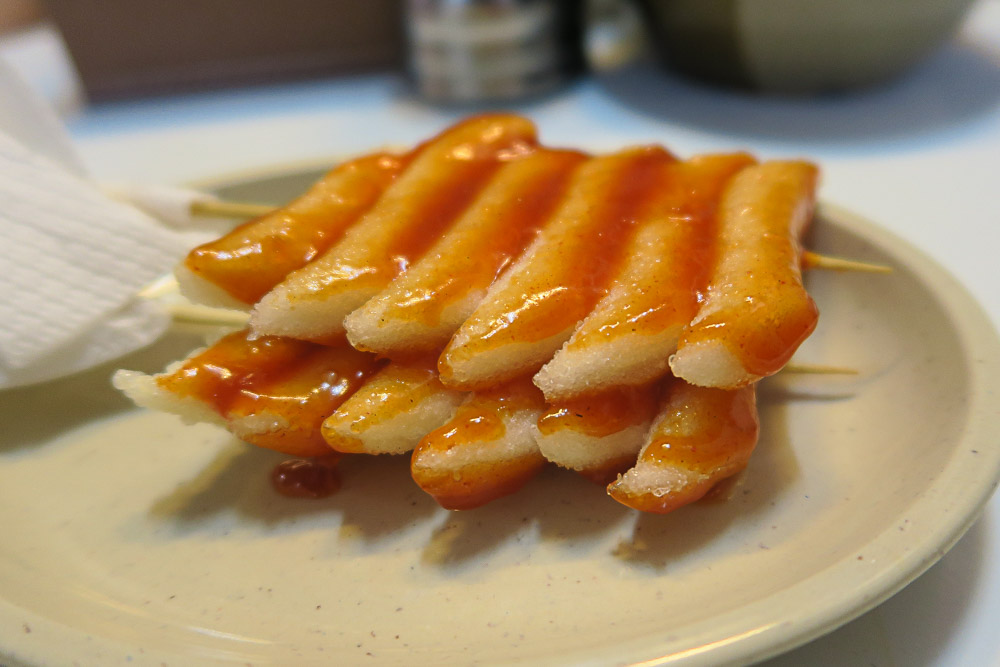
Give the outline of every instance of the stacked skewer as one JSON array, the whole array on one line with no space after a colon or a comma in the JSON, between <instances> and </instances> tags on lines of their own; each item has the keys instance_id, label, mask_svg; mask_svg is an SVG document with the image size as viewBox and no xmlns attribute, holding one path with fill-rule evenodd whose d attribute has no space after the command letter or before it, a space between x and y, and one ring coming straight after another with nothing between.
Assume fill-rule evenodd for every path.
<instances>
[{"instance_id":1,"label":"stacked skewer","mask_svg":"<svg viewBox=\"0 0 1000 667\"><path fill-rule=\"evenodd\" d=\"M412 477L446 508L471 508L518 489L548 461L604 482L613 498L639 510L666 512L694 500L743 467L757 442L755 382L782 369L816 323L817 311L801 283L800 268L883 271L881 267L803 253L798 242L813 213L816 169L805 162L758 162L744 153L703 156L681 161L659 147L634 148L599 157L539 147L532 124L515 116L482 116L461 123L404 155L376 154L340 165L300 198L192 251L176 275L183 292L204 305L243 309L237 312L178 305L175 317L208 322L224 311L227 324L248 326L155 377L121 370L114 382L138 403L199 419L219 421L244 440L301 457L340 453L401 454L412 450ZM170 288L169 280L146 291L151 296ZM813 372L843 372L833 367L814 367Z\"/></svg>"}]
</instances>

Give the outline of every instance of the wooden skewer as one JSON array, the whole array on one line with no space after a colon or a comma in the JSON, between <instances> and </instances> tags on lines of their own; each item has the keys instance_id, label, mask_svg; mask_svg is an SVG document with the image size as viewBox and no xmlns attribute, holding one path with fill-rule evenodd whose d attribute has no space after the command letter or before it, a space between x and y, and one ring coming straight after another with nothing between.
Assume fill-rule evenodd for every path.
<instances>
[{"instance_id":1,"label":"wooden skewer","mask_svg":"<svg viewBox=\"0 0 1000 667\"><path fill-rule=\"evenodd\" d=\"M241 327L247 324L249 314L244 312L183 302L177 303L168 301L164 307L175 322L219 326L232 326ZM137 293L140 297L148 299L158 299L178 294L178 285L176 280L172 275L168 274L149 284Z\"/></svg>"},{"instance_id":2,"label":"wooden skewer","mask_svg":"<svg viewBox=\"0 0 1000 667\"><path fill-rule=\"evenodd\" d=\"M802 256L802 265L804 269L820 269L885 274L891 273L893 269L889 266L818 254L811 251L803 251Z\"/></svg>"},{"instance_id":3,"label":"wooden skewer","mask_svg":"<svg viewBox=\"0 0 1000 667\"><path fill-rule=\"evenodd\" d=\"M194 201L190 208L192 215L221 218L252 218L262 216L276 209L272 205L242 202L236 202L217 200Z\"/></svg>"},{"instance_id":4,"label":"wooden skewer","mask_svg":"<svg viewBox=\"0 0 1000 667\"><path fill-rule=\"evenodd\" d=\"M248 323L249 313L232 310L221 309L191 304L171 304L166 307L168 312L175 322L181 323L233 327L244 327Z\"/></svg>"},{"instance_id":5,"label":"wooden skewer","mask_svg":"<svg viewBox=\"0 0 1000 667\"><path fill-rule=\"evenodd\" d=\"M177 293L179 289L177 281L172 274L166 274L141 289L138 293L138 297L149 299L157 299L168 295Z\"/></svg>"}]
</instances>

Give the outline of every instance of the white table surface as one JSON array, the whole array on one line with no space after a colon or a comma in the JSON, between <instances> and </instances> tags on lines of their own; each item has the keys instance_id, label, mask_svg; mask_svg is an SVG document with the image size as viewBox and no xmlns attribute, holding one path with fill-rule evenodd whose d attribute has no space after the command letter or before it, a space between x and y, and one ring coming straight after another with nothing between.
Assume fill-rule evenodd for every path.
<instances>
[{"instance_id":1,"label":"white table surface","mask_svg":"<svg viewBox=\"0 0 1000 667\"><path fill-rule=\"evenodd\" d=\"M970 289L1000 328L1000 271L995 267L1000 238L1000 0L983 0L977 5L958 38L915 71L888 86L849 95L798 99L757 98L702 88L644 68L584 80L547 99L512 107L536 120L546 143L611 148L624 143L659 142L682 154L744 147L762 156L807 156L823 165L822 196L878 222L933 255ZM89 168L99 179L180 183L289 162L315 162L385 144L408 144L429 134L466 111L434 109L412 97L403 82L391 76L362 77L90 106L79 104L79 86L52 32L43 30L0 41L0 53L67 115L67 122ZM887 602L833 633L768 663L772 665L1000 665L1000 496L993 497L980 520L938 564Z\"/></svg>"}]
</instances>

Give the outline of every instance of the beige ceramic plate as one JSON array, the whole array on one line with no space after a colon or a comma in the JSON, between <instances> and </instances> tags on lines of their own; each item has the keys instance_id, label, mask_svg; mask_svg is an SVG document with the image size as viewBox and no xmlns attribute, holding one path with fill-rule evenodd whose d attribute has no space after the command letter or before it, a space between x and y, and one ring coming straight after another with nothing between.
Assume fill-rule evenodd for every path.
<instances>
[{"instance_id":1,"label":"beige ceramic plate","mask_svg":"<svg viewBox=\"0 0 1000 667\"><path fill-rule=\"evenodd\" d=\"M810 286L823 311L820 327L798 359L857 367L860 377L781 376L762 388L763 441L728 501L699 504L665 517L637 515L606 498L601 489L565 471L549 470L518 494L473 512L442 511L409 480L406 458L348 461L342 493L323 501L288 500L270 491L267 473L282 457L246 446L211 426L185 427L172 417L132 409L108 387L109 367L62 382L4 393L0 407L0 662L42 664L444 664L529 662L534 664L713 663L755 660L790 648L841 625L887 597L936 561L974 520L996 483L1000 469L996 401L1000 363L997 338L985 317L955 281L901 241L838 209L827 207L811 243L817 250L894 265L892 276L814 274ZM240 199L282 199L303 183L301 175L230 186L223 194ZM177 335L122 364L154 371L196 342Z\"/></svg>"}]
</instances>

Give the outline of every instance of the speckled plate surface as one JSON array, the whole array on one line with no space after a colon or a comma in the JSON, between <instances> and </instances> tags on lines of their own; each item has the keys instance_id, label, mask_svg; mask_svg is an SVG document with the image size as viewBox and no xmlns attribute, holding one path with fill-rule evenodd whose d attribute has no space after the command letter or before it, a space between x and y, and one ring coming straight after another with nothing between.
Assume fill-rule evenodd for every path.
<instances>
[{"instance_id":1,"label":"speckled plate surface","mask_svg":"<svg viewBox=\"0 0 1000 667\"><path fill-rule=\"evenodd\" d=\"M638 515L608 499L601 489L565 471L550 469L516 495L467 514L442 511L409 480L406 458L347 460L342 492L322 501L288 500L271 491L267 474L282 456L241 444L214 426L184 426L172 417L133 409L109 387L110 366L65 381L0 393L0 663L37 665L346 664L713 664L752 661L794 647L864 612L920 574L945 552L977 516L1000 476L998 395L1000 346L989 322L958 284L908 245L843 210L826 206L810 241L815 250L894 265L889 277L814 273L809 286L822 310L819 329L798 354L798 360L856 367L858 377L778 375L761 386L762 436L758 452L725 501L703 502L665 517ZM231 198L278 201L294 193L307 174L245 180L222 190ZM198 343L178 333L120 365L154 371Z\"/></svg>"}]
</instances>

